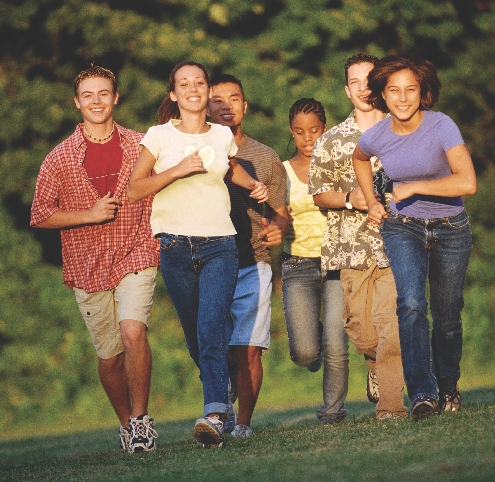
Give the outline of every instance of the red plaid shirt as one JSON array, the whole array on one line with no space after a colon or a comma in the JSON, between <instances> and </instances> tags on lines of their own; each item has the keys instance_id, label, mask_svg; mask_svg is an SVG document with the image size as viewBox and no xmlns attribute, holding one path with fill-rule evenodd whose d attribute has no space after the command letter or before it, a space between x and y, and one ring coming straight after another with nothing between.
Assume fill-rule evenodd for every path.
<instances>
[{"instance_id":1,"label":"red plaid shirt","mask_svg":"<svg viewBox=\"0 0 495 482\"><path fill-rule=\"evenodd\" d=\"M139 155L139 143L143 135L115 124L120 137L123 154L122 165L114 196L119 197L122 202L113 221L104 223L71 228L61 229L63 272L63 281L69 288L77 287L89 292L98 292L115 288L126 274L159 265L159 243L152 236L150 220L152 196L137 202L129 202L127 196L127 185L130 174ZM48 154L41 166L37 181L31 212L31 226L35 225L47 219L58 210L83 210L91 208L100 197L96 189L89 180L83 164L85 158L86 144L79 125L73 134Z\"/></svg>"}]
</instances>

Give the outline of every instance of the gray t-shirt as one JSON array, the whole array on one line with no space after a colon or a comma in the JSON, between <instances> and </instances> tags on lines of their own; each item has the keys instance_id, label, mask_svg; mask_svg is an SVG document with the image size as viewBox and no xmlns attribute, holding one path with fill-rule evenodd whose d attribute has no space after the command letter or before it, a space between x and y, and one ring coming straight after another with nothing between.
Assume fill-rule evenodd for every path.
<instances>
[{"instance_id":1,"label":"gray t-shirt","mask_svg":"<svg viewBox=\"0 0 495 482\"><path fill-rule=\"evenodd\" d=\"M446 152L457 145L464 144L461 134L457 126L450 117L440 112L424 111L423 118L419 127L412 133L405 135L398 135L392 132L391 125L391 117L386 118L362 134L358 144L366 156L377 156L381 161L386 175L393 181L394 185L419 180L432 180L446 177L452 173L446 157ZM397 204L391 201L390 208L398 213L412 217L427 219L446 217L458 214L463 210L462 197L446 197L426 195L415 195Z\"/></svg>"}]
</instances>

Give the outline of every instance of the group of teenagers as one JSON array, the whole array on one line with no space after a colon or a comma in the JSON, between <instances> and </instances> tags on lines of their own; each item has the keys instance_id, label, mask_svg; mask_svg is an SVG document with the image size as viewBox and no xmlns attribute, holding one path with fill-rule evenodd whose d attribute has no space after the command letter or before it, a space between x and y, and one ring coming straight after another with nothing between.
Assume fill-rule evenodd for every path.
<instances>
[{"instance_id":1,"label":"group of teenagers","mask_svg":"<svg viewBox=\"0 0 495 482\"><path fill-rule=\"evenodd\" d=\"M476 174L457 125L445 114L430 110L437 101L441 85L433 63L405 53L382 58L360 53L346 60L344 89L354 108L346 120L328 130L323 105L313 98L298 99L289 109L289 128L296 150L290 159L282 163L275 151L243 134L242 122L248 106L240 79L225 73L210 80L205 67L191 60L176 65L169 76L168 93L158 110L158 123L143 135L115 123L112 112L119 99L115 75L106 68L94 66L81 72L74 81L74 101L83 118L73 134L50 152L40 167L31 212L32 227L61 229L64 284L72 288L97 352L99 378L121 424L119 431L121 449L132 453L156 449L154 421L148 414L152 356L146 334L158 266L181 323L189 353L198 368L204 396L203 416L195 421L193 437L205 447L222 447L228 432L234 437L252 437L251 420L263 381L262 354L269 349L272 283L270 247L282 244L282 293L291 360L313 372L323 367L323 404L316 412L321 425L338 423L347 416L348 338L368 363L367 395L376 405L377 420L407 417L403 389L406 385L414 421L447 411L456 413L462 404L459 388L462 330L463 287L471 246L471 231L461 197L476 192ZM428 320L427 282L433 330Z\"/></svg>"}]
</instances>

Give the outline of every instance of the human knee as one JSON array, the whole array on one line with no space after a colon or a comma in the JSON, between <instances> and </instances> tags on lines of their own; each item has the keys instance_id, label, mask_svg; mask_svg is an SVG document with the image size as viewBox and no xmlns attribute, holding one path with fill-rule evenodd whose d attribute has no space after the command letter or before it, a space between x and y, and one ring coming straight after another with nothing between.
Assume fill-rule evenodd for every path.
<instances>
[{"instance_id":1,"label":"human knee","mask_svg":"<svg viewBox=\"0 0 495 482\"><path fill-rule=\"evenodd\" d=\"M412 314L419 314L422 316L426 316L427 310L427 300L423 297L419 297L409 296L407 297L399 297L397 301L397 313L399 317L403 319L408 316Z\"/></svg>"},{"instance_id":2,"label":"human knee","mask_svg":"<svg viewBox=\"0 0 495 482\"><path fill-rule=\"evenodd\" d=\"M122 341L125 348L129 348L136 345L140 345L147 343L147 338L146 334L147 328L145 324L141 322L134 320L122 320L120 325Z\"/></svg>"},{"instance_id":3,"label":"human knee","mask_svg":"<svg viewBox=\"0 0 495 482\"><path fill-rule=\"evenodd\" d=\"M293 350L293 348L290 352L290 358L296 365L301 366L307 366L316 361L319 357L319 352L304 350Z\"/></svg>"}]
</instances>

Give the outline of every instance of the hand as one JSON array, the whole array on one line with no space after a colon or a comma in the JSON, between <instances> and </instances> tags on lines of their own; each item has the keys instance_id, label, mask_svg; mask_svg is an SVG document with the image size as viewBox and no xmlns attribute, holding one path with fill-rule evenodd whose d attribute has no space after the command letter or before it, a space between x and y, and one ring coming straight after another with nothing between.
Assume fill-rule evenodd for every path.
<instances>
[{"instance_id":1,"label":"hand","mask_svg":"<svg viewBox=\"0 0 495 482\"><path fill-rule=\"evenodd\" d=\"M261 244L264 246L277 246L281 244L283 238L281 229L278 225L274 223L272 224L268 218L262 218L261 221L264 229L257 236L263 240Z\"/></svg>"},{"instance_id":2,"label":"hand","mask_svg":"<svg viewBox=\"0 0 495 482\"><path fill-rule=\"evenodd\" d=\"M114 219L116 215L118 208L122 203L119 198L112 196L109 191L106 195L98 200L89 211L90 217L92 223L100 223Z\"/></svg>"},{"instance_id":3,"label":"hand","mask_svg":"<svg viewBox=\"0 0 495 482\"><path fill-rule=\"evenodd\" d=\"M268 190L266 186L262 183L253 179L250 184L250 186L252 190L250 196L251 197L258 200L259 204L268 200Z\"/></svg>"},{"instance_id":4,"label":"hand","mask_svg":"<svg viewBox=\"0 0 495 482\"><path fill-rule=\"evenodd\" d=\"M389 218L384 207L380 202L376 202L371 205L368 209L368 219L371 224L375 226L379 226L383 218Z\"/></svg>"},{"instance_id":5,"label":"hand","mask_svg":"<svg viewBox=\"0 0 495 482\"><path fill-rule=\"evenodd\" d=\"M392 193L393 199L396 204L414 195L415 194L414 189L413 183L405 183L401 184L396 184L393 189Z\"/></svg>"},{"instance_id":6,"label":"hand","mask_svg":"<svg viewBox=\"0 0 495 482\"><path fill-rule=\"evenodd\" d=\"M353 206L353 208L362 211L367 211L368 207L363 193L360 187L358 187L350 192L349 200ZM376 201L380 201L380 194L375 194Z\"/></svg>"},{"instance_id":7,"label":"hand","mask_svg":"<svg viewBox=\"0 0 495 482\"><path fill-rule=\"evenodd\" d=\"M177 178L182 178L195 173L204 173L208 171L204 167L203 162L199 154L199 150L196 151L187 156L175 166Z\"/></svg>"}]
</instances>

